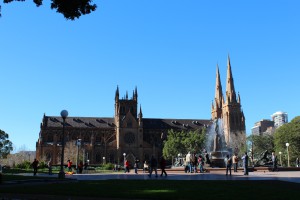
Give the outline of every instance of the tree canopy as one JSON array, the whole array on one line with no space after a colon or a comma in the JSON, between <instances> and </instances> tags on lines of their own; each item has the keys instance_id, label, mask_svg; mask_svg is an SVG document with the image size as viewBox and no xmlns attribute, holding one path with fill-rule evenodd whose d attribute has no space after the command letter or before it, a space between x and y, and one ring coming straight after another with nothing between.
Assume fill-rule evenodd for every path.
<instances>
[{"instance_id":1,"label":"tree canopy","mask_svg":"<svg viewBox=\"0 0 300 200\"><path fill-rule=\"evenodd\" d=\"M205 142L205 129L202 129L202 131L195 131L183 132L185 131L178 132L171 130L168 131L167 139L164 143L163 154L164 157L169 158L175 157L180 153L185 154L188 152L194 152L198 153L204 148Z\"/></svg>"},{"instance_id":2,"label":"tree canopy","mask_svg":"<svg viewBox=\"0 0 300 200\"><path fill-rule=\"evenodd\" d=\"M289 154L291 162L292 163L294 163L297 157L300 157L300 116L296 116L290 123L285 124L277 129L274 134L274 140L276 152L282 152L283 154L283 159L286 160L287 150L286 143L289 143Z\"/></svg>"},{"instance_id":3,"label":"tree canopy","mask_svg":"<svg viewBox=\"0 0 300 200\"><path fill-rule=\"evenodd\" d=\"M252 146L249 146L252 151L252 147L253 148L254 158L258 159L260 155L266 151L267 150L270 154L273 150L274 152L274 139L273 135L266 134L264 135L254 135L248 136L248 138L251 144L250 145ZM253 146L252 144L253 141Z\"/></svg>"},{"instance_id":4,"label":"tree canopy","mask_svg":"<svg viewBox=\"0 0 300 200\"><path fill-rule=\"evenodd\" d=\"M9 153L13 150L12 143L8 138L9 138L9 135L3 131L1 129L0 132L0 158L6 158Z\"/></svg>"},{"instance_id":5,"label":"tree canopy","mask_svg":"<svg viewBox=\"0 0 300 200\"><path fill-rule=\"evenodd\" d=\"M90 14L92 12L96 10L97 6L95 3L94 5L92 0L51 0L51 9L54 9L59 13L63 14L66 19L74 20L82 15ZM43 4L43 0L33 0L33 1L37 7L41 6ZM27 1L25 0L3 0L4 3L10 3L14 1ZM0 6L0 17L1 15L1 4Z\"/></svg>"}]
</instances>

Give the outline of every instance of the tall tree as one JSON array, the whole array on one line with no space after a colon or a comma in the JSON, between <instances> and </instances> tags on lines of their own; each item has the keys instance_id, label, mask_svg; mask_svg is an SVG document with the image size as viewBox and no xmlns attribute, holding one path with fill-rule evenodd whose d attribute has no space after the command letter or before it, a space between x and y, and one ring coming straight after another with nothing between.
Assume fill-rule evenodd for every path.
<instances>
[{"instance_id":1,"label":"tall tree","mask_svg":"<svg viewBox=\"0 0 300 200\"><path fill-rule=\"evenodd\" d=\"M253 144L252 146L251 144L250 150L251 148L254 154L254 158L258 159L259 155L260 155L267 150L271 155L272 150L273 152L274 150L274 139L273 135L266 134L264 135L253 135L249 136L250 139Z\"/></svg>"},{"instance_id":2,"label":"tall tree","mask_svg":"<svg viewBox=\"0 0 300 200\"><path fill-rule=\"evenodd\" d=\"M5 132L1 130L0 131L0 158L6 158L9 153L13 150L12 143L8 138L9 138L9 135Z\"/></svg>"},{"instance_id":3,"label":"tall tree","mask_svg":"<svg viewBox=\"0 0 300 200\"><path fill-rule=\"evenodd\" d=\"M73 19L78 18L82 15L89 14L94 11L96 10L97 6L95 3L94 5L92 0L51 0L51 9L54 9L59 13L63 14L66 19L75 20ZM33 0L37 7L41 6L43 4L43 0ZM4 3L10 3L14 1L27 1L25 0L3 0ZM0 6L0 17L1 15L1 4Z\"/></svg>"},{"instance_id":4,"label":"tall tree","mask_svg":"<svg viewBox=\"0 0 300 200\"><path fill-rule=\"evenodd\" d=\"M167 139L164 143L163 154L164 157L169 158L175 157L180 153L185 154L188 152L194 152L198 153L199 152L204 148L205 142L205 129L202 129L202 131L194 131L184 132L186 131L177 132L173 130L169 130L167 135Z\"/></svg>"},{"instance_id":5,"label":"tall tree","mask_svg":"<svg viewBox=\"0 0 300 200\"><path fill-rule=\"evenodd\" d=\"M290 156L291 166L295 161L298 156L300 159L300 116L296 116L290 123L285 124L277 129L274 134L274 141L275 145L276 153L281 152L283 152L283 160L286 161L287 157L287 150L286 143L289 143L289 158Z\"/></svg>"}]
</instances>

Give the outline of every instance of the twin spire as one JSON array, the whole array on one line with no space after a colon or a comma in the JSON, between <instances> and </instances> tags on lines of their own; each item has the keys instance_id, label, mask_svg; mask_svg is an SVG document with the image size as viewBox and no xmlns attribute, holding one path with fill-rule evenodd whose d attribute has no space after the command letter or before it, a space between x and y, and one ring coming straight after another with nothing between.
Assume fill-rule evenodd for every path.
<instances>
[{"instance_id":1,"label":"twin spire","mask_svg":"<svg viewBox=\"0 0 300 200\"><path fill-rule=\"evenodd\" d=\"M234 82L232 74L230 59L229 55L228 54L227 67L227 71L226 90L226 103L235 103L240 102L240 97L238 94L238 100L237 100L234 86ZM219 66L217 64L216 79L215 97L215 101L213 107L215 106L215 109L222 109L224 102L225 102L224 99L222 91L222 87L221 83L219 70Z\"/></svg>"}]
</instances>

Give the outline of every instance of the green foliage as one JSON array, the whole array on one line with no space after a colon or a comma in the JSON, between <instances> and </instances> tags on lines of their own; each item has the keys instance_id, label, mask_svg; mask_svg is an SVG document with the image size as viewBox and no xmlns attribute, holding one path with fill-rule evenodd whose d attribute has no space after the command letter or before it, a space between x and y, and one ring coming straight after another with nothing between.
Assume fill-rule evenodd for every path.
<instances>
[{"instance_id":1,"label":"green foliage","mask_svg":"<svg viewBox=\"0 0 300 200\"><path fill-rule=\"evenodd\" d=\"M275 148L276 152L283 152L283 159L286 159L287 150L286 143L289 143L289 152L291 164L295 161L297 157L300 157L300 116L296 116L290 123L285 124L277 129L274 134L274 138Z\"/></svg>"},{"instance_id":2,"label":"green foliage","mask_svg":"<svg viewBox=\"0 0 300 200\"><path fill-rule=\"evenodd\" d=\"M79 18L82 15L89 14L97 9L97 5L92 3L94 1L90 0L51 0L51 9L54 9L59 13L63 14L66 19L69 19L74 20L75 18ZM43 0L33 0L37 7L41 6L43 4ZM24 0L3 0L4 3L9 3L15 1L26 1ZM0 7L0 17L1 15L1 5Z\"/></svg>"},{"instance_id":3,"label":"green foliage","mask_svg":"<svg viewBox=\"0 0 300 200\"><path fill-rule=\"evenodd\" d=\"M46 162L45 161L41 161L40 163L39 161L39 166L37 166L41 169L49 167L48 166Z\"/></svg>"},{"instance_id":4,"label":"green foliage","mask_svg":"<svg viewBox=\"0 0 300 200\"><path fill-rule=\"evenodd\" d=\"M31 163L28 161L24 161L24 162L17 164L16 167L20 169L30 169L31 167Z\"/></svg>"},{"instance_id":5,"label":"green foliage","mask_svg":"<svg viewBox=\"0 0 300 200\"><path fill-rule=\"evenodd\" d=\"M273 150L274 152L274 139L273 135L268 135L264 134L266 135L252 135L248 137L248 139L250 142L249 150L253 148L254 158L257 158L259 155L267 150L270 154ZM253 145L252 147L252 143L253 141Z\"/></svg>"},{"instance_id":6,"label":"green foliage","mask_svg":"<svg viewBox=\"0 0 300 200\"><path fill-rule=\"evenodd\" d=\"M9 135L3 131L1 129L0 132L0 158L6 158L9 153L13 150L12 143L8 138L9 138Z\"/></svg>"},{"instance_id":7,"label":"green foliage","mask_svg":"<svg viewBox=\"0 0 300 200\"><path fill-rule=\"evenodd\" d=\"M164 143L163 154L164 157L168 159L175 157L180 153L184 154L188 152L199 152L203 149L205 142L205 129L202 129L202 131L192 131L186 132L182 131L180 132L176 132L173 130L169 130L168 132L167 139Z\"/></svg>"}]
</instances>

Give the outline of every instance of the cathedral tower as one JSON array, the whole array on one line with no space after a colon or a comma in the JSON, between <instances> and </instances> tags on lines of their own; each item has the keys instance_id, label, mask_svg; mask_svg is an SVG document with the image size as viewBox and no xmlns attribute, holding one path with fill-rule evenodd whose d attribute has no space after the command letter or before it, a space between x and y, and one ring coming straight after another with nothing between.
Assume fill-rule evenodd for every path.
<instances>
[{"instance_id":1,"label":"cathedral tower","mask_svg":"<svg viewBox=\"0 0 300 200\"><path fill-rule=\"evenodd\" d=\"M246 140L245 125L245 119L244 114L242 110L241 104L240 95L236 95L234 84L234 80L232 74L231 64L230 62L230 58L228 55L227 68L226 91L225 101L222 94L222 89L220 81L220 77L218 67L217 68L216 86L215 97L215 101L212 107L212 120L216 119L221 118L223 122L223 126L225 139L227 147L235 152L239 150L241 146L245 144Z\"/></svg>"},{"instance_id":2,"label":"cathedral tower","mask_svg":"<svg viewBox=\"0 0 300 200\"><path fill-rule=\"evenodd\" d=\"M117 87L115 98L115 114L114 119L115 117L116 131L116 138L117 148L119 153L118 158L122 157L121 153L125 153L127 156L125 157L133 162L135 158L140 158L143 156L143 152L142 148L143 144L143 118L141 106L138 114L138 95L137 88L133 91L133 95L129 100L127 91L126 94L121 100L119 94L119 88Z\"/></svg>"}]
</instances>

